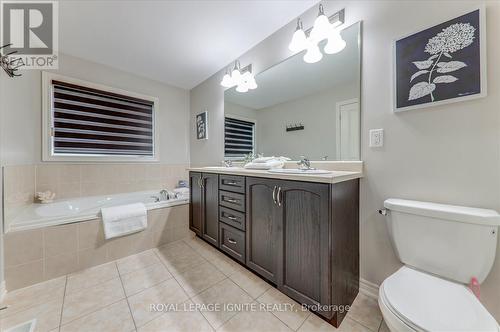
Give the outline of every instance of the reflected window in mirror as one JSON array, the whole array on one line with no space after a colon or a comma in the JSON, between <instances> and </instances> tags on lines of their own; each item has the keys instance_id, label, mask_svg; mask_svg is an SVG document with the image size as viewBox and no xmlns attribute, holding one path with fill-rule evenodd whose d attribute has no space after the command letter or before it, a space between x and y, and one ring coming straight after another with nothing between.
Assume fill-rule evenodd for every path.
<instances>
[{"instance_id":1,"label":"reflected window in mirror","mask_svg":"<svg viewBox=\"0 0 500 332\"><path fill-rule=\"evenodd\" d=\"M244 159L247 155L255 153L255 133L256 121L251 119L242 118L235 115L226 115L224 128L225 136L224 151L225 159Z\"/></svg>"}]
</instances>

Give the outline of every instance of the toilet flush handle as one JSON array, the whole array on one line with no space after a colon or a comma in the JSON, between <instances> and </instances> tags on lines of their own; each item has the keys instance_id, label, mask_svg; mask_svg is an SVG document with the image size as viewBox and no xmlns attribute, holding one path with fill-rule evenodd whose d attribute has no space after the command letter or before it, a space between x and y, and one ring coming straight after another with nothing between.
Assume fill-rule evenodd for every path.
<instances>
[{"instance_id":1,"label":"toilet flush handle","mask_svg":"<svg viewBox=\"0 0 500 332\"><path fill-rule=\"evenodd\" d=\"M388 210L386 209L380 209L379 208L378 213L384 216L387 216L388 212Z\"/></svg>"}]
</instances>

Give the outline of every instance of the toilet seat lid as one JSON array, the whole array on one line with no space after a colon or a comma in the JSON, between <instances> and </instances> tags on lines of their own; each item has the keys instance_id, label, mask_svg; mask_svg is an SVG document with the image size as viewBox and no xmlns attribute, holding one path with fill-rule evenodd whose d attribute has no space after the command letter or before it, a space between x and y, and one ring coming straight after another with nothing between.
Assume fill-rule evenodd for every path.
<instances>
[{"instance_id":1,"label":"toilet seat lid","mask_svg":"<svg viewBox=\"0 0 500 332\"><path fill-rule=\"evenodd\" d=\"M497 322L468 288L463 285L421 272L405 266L386 279L383 284L383 295L388 303L395 313L410 324L418 327L423 330L430 331L499 331Z\"/></svg>"}]
</instances>

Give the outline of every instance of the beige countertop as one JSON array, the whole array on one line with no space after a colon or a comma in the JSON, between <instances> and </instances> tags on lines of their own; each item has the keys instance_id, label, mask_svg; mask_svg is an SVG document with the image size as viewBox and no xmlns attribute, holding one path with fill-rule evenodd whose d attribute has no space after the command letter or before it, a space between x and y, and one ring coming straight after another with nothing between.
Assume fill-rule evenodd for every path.
<instances>
[{"instance_id":1,"label":"beige countertop","mask_svg":"<svg viewBox=\"0 0 500 332\"><path fill-rule=\"evenodd\" d=\"M346 181L363 177L363 172L356 170L351 171L341 170L333 170L326 174L301 174L273 173L266 170L259 170L247 169L240 167L191 167L186 170L198 172L223 174L270 178L289 180L310 182L327 183L331 184Z\"/></svg>"}]
</instances>

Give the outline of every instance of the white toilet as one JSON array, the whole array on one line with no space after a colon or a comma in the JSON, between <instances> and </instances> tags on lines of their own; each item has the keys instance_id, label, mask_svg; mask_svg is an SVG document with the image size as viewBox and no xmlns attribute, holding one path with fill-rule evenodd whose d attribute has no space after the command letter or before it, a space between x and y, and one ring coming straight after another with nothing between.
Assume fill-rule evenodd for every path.
<instances>
[{"instance_id":1,"label":"white toilet","mask_svg":"<svg viewBox=\"0 0 500 332\"><path fill-rule=\"evenodd\" d=\"M498 323L484 307L468 287L469 283L474 276L482 284L492 267L496 252L498 227L500 223L500 216L496 211L397 199L388 199L384 203L388 228L393 245L399 258L405 265L385 280L379 288L379 305L386 323L392 332L415 331L432 331L447 332L464 331L477 332L481 331L496 332L500 331Z\"/></svg>"}]
</instances>

